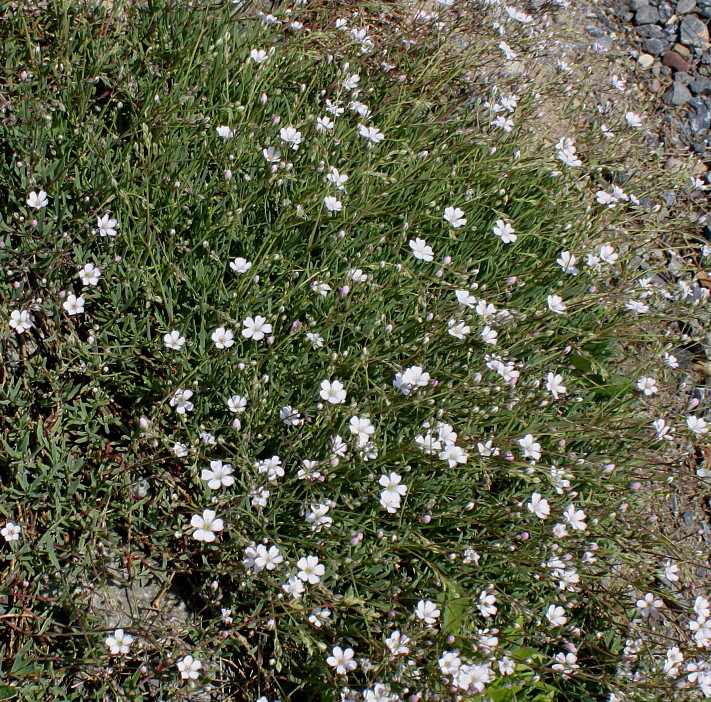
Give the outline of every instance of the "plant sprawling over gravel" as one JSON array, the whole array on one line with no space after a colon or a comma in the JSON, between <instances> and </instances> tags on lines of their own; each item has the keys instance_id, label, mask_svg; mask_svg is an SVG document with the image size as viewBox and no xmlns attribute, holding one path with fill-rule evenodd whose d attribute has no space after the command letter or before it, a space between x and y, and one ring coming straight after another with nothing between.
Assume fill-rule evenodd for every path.
<instances>
[{"instance_id":1,"label":"plant sprawling over gravel","mask_svg":"<svg viewBox=\"0 0 711 702\"><path fill-rule=\"evenodd\" d=\"M3 10L1 261L5 299L2 380L0 643L4 694L35 700L449 700L658 700L684 671L667 663L661 613L668 604L655 581L641 514L626 503L638 470L652 460L660 428L634 404L664 381L664 339L649 340L649 369L620 374L614 365L649 316L699 292L668 290L651 274L640 279L634 233L643 229L644 183L609 181L604 149L633 138L636 114L589 127L582 137L545 144L528 128L539 110L536 95L477 78L465 68L488 54L514 54L531 18L518 10L440 1L434 11L409 18L397 3L330 9L304 3L257 16L232 3L116 3L111 7L52 1L38 11L21 4ZM165 585L152 606L157 614L169 589L189 612L177 629L139 616L118 628L90 606L109 570L126 579L155 576ZM678 417L678 432L704 433L703 419ZM697 671L694 690L711 677ZM497 20L505 37L486 30Z\"/></svg>"}]
</instances>

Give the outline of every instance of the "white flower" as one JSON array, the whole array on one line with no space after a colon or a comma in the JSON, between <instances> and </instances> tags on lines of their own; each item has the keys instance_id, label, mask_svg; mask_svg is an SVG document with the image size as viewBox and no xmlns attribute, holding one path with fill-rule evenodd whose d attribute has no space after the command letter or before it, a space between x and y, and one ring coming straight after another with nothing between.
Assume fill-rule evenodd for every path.
<instances>
[{"instance_id":1,"label":"white flower","mask_svg":"<svg viewBox=\"0 0 711 702\"><path fill-rule=\"evenodd\" d=\"M454 207L446 207L444 213L444 218L455 230L465 225L467 221L464 217L464 212L460 208Z\"/></svg>"},{"instance_id":2,"label":"white flower","mask_svg":"<svg viewBox=\"0 0 711 702\"><path fill-rule=\"evenodd\" d=\"M281 420L288 426L299 426L304 421L301 417L299 411L288 405L281 408L279 415Z\"/></svg>"},{"instance_id":3,"label":"white flower","mask_svg":"<svg viewBox=\"0 0 711 702\"><path fill-rule=\"evenodd\" d=\"M503 130L504 132L509 133L513 130L514 123L512 119L508 118L504 115L500 115L490 122L491 125Z\"/></svg>"},{"instance_id":4,"label":"white flower","mask_svg":"<svg viewBox=\"0 0 711 702\"><path fill-rule=\"evenodd\" d=\"M335 197L331 196L326 196L324 199L324 203L327 209L332 212L340 212L343 208L342 202Z\"/></svg>"},{"instance_id":5,"label":"white flower","mask_svg":"<svg viewBox=\"0 0 711 702\"><path fill-rule=\"evenodd\" d=\"M329 117L325 116L317 118L316 123L316 130L323 133L334 129L335 124Z\"/></svg>"},{"instance_id":6,"label":"white flower","mask_svg":"<svg viewBox=\"0 0 711 702\"><path fill-rule=\"evenodd\" d=\"M632 111L628 111L625 115L626 122L629 126L634 128L638 128L642 126L642 121L641 117Z\"/></svg>"},{"instance_id":7,"label":"white flower","mask_svg":"<svg viewBox=\"0 0 711 702\"><path fill-rule=\"evenodd\" d=\"M216 532L222 531L224 527L223 519L216 518L216 511L205 509L201 515L197 514L192 516L191 521L191 525L195 530L192 537L199 541L203 541L208 543L216 541Z\"/></svg>"},{"instance_id":8,"label":"white flower","mask_svg":"<svg viewBox=\"0 0 711 702\"><path fill-rule=\"evenodd\" d=\"M563 384L563 379L562 375L550 372L547 374L546 389L552 394L555 399L558 399L560 394L564 394L568 391Z\"/></svg>"},{"instance_id":9,"label":"white flower","mask_svg":"<svg viewBox=\"0 0 711 702\"><path fill-rule=\"evenodd\" d=\"M334 185L341 191L345 191L345 183L349 180L349 176L343 173L340 173L338 169L332 167L326 177L327 180Z\"/></svg>"},{"instance_id":10,"label":"white flower","mask_svg":"<svg viewBox=\"0 0 711 702\"><path fill-rule=\"evenodd\" d=\"M365 138L371 142L375 144L379 143L384 140L385 136L383 133L374 127L368 127L364 125L359 125L359 135Z\"/></svg>"},{"instance_id":11,"label":"white flower","mask_svg":"<svg viewBox=\"0 0 711 702\"><path fill-rule=\"evenodd\" d=\"M364 282L368 279L368 275L364 273L361 269L349 269L347 272L348 277L352 280L357 283Z\"/></svg>"},{"instance_id":12,"label":"white flower","mask_svg":"<svg viewBox=\"0 0 711 702\"><path fill-rule=\"evenodd\" d=\"M420 600L417 604L415 610L415 616L419 619L423 621L426 625L431 626L435 624L441 613L436 604L429 600Z\"/></svg>"},{"instance_id":13,"label":"white flower","mask_svg":"<svg viewBox=\"0 0 711 702\"><path fill-rule=\"evenodd\" d=\"M447 444L439 454L439 458L448 462L449 468L455 468L459 463L463 464L467 462L468 458L468 454L460 447L453 444Z\"/></svg>"},{"instance_id":14,"label":"white flower","mask_svg":"<svg viewBox=\"0 0 711 702\"><path fill-rule=\"evenodd\" d=\"M297 562L297 568L299 569L298 576L303 582L310 584L315 584L319 583L321 578L325 573L325 566L319 562L318 557L314 556L301 557Z\"/></svg>"},{"instance_id":15,"label":"white flower","mask_svg":"<svg viewBox=\"0 0 711 702\"><path fill-rule=\"evenodd\" d=\"M467 290L456 290L455 293L456 298L459 303L469 308L474 308L478 301L476 297L472 293Z\"/></svg>"},{"instance_id":16,"label":"white flower","mask_svg":"<svg viewBox=\"0 0 711 702\"><path fill-rule=\"evenodd\" d=\"M538 493L533 492L529 502L527 505L528 510L534 514L537 517L542 520L546 519L550 514L550 503Z\"/></svg>"},{"instance_id":17,"label":"white flower","mask_svg":"<svg viewBox=\"0 0 711 702\"><path fill-rule=\"evenodd\" d=\"M301 597L305 591L305 587L303 581L295 575L291 575L288 579L286 583L282 584L282 590L292 597L293 599L297 599Z\"/></svg>"},{"instance_id":18,"label":"white flower","mask_svg":"<svg viewBox=\"0 0 711 702\"><path fill-rule=\"evenodd\" d=\"M0 535L2 535L6 542L10 542L19 540L22 527L19 525L9 520L1 530L0 528Z\"/></svg>"},{"instance_id":19,"label":"white flower","mask_svg":"<svg viewBox=\"0 0 711 702\"><path fill-rule=\"evenodd\" d=\"M281 156L281 152L273 147L269 146L271 147L264 148L262 152L265 159L268 163L276 164L280 162Z\"/></svg>"},{"instance_id":20,"label":"white flower","mask_svg":"<svg viewBox=\"0 0 711 702\"><path fill-rule=\"evenodd\" d=\"M448 322L448 333L458 339L463 339L471 332L471 328L462 321L450 319Z\"/></svg>"},{"instance_id":21,"label":"white flower","mask_svg":"<svg viewBox=\"0 0 711 702\"><path fill-rule=\"evenodd\" d=\"M395 513L400 506L401 499L407 492L407 486L401 483L402 477L395 472L391 472L380 476L379 483L384 489L381 493L380 501L382 506L390 513Z\"/></svg>"},{"instance_id":22,"label":"white flower","mask_svg":"<svg viewBox=\"0 0 711 702\"><path fill-rule=\"evenodd\" d=\"M208 487L212 490L216 490L223 486L228 487L234 484L235 480L232 475L233 469L231 465L220 460L214 460L210 462L210 469L203 469L201 473L201 479L208 483Z\"/></svg>"},{"instance_id":23,"label":"white flower","mask_svg":"<svg viewBox=\"0 0 711 702\"><path fill-rule=\"evenodd\" d=\"M566 311L567 307L560 296L556 295L548 295L547 300L547 304L549 309L553 312L557 314L561 314Z\"/></svg>"},{"instance_id":24,"label":"white flower","mask_svg":"<svg viewBox=\"0 0 711 702\"><path fill-rule=\"evenodd\" d=\"M38 210L48 206L48 201L47 194L44 190L40 190L39 193L33 191L29 193L26 203L30 207Z\"/></svg>"},{"instance_id":25,"label":"white flower","mask_svg":"<svg viewBox=\"0 0 711 702\"><path fill-rule=\"evenodd\" d=\"M193 409L194 405L190 400L193 394L193 390L179 388L175 392L170 401L170 406L175 408L176 412L181 415Z\"/></svg>"},{"instance_id":26,"label":"white flower","mask_svg":"<svg viewBox=\"0 0 711 702\"><path fill-rule=\"evenodd\" d=\"M229 266L235 273L242 274L248 272L252 266L252 263L241 257L237 257L232 261L230 262Z\"/></svg>"},{"instance_id":27,"label":"white flower","mask_svg":"<svg viewBox=\"0 0 711 702\"><path fill-rule=\"evenodd\" d=\"M102 272L100 268L91 263L87 263L84 267L80 269L78 275L84 286L97 286Z\"/></svg>"},{"instance_id":28,"label":"white flower","mask_svg":"<svg viewBox=\"0 0 711 702\"><path fill-rule=\"evenodd\" d=\"M403 634L399 631L395 629L390 636L386 638L385 642L393 656L404 655L408 654L411 650L407 644L410 642L410 638Z\"/></svg>"},{"instance_id":29,"label":"white flower","mask_svg":"<svg viewBox=\"0 0 711 702\"><path fill-rule=\"evenodd\" d=\"M265 62L269 59L270 54L266 51L262 49L256 50L258 49L252 49L250 53L250 57L256 64L261 64Z\"/></svg>"},{"instance_id":30,"label":"white flower","mask_svg":"<svg viewBox=\"0 0 711 702\"><path fill-rule=\"evenodd\" d=\"M487 325L483 329L480 335L481 338L484 343L492 345L496 345L498 337L498 332L492 329Z\"/></svg>"},{"instance_id":31,"label":"white flower","mask_svg":"<svg viewBox=\"0 0 711 702\"><path fill-rule=\"evenodd\" d=\"M219 327L212 333L211 337L217 349L223 349L231 347L234 343L233 336L234 338L234 333L229 329L223 327Z\"/></svg>"},{"instance_id":32,"label":"white flower","mask_svg":"<svg viewBox=\"0 0 711 702\"><path fill-rule=\"evenodd\" d=\"M114 237L117 235L118 222L107 213L101 217L97 217L97 223L99 234L103 237L107 236Z\"/></svg>"},{"instance_id":33,"label":"white flower","mask_svg":"<svg viewBox=\"0 0 711 702\"><path fill-rule=\"evenodd\" d=\"M637 600L636 605L642 615L643 618L650 617L654 617L658 616L658 610L665 607L663 600L657 598L651 593L646 593L643 598Z\"/></svg>"},{"instance_id":34,"label":"white flower","mask_svg":"<svg viewBox=\"0 0 711 702\"><path fill-rule=\"evenodd\" d=\"M575 673L580 667L577 663L577 656L573 653L564 653L560 652L555 657L556 663L551 666L553 670L561 674L561 677L566 678Z\"/></svg>"},{"instance_id":35,"label":"white flower","mask_svg":"<svg viewBox=\"0 0 711 702\"><path fill-rule=\"evenodd\" d=\"M249 316L244 320L242 334L245 338L251 338L257 341L261 340L268 334L272 333L272 325L266 322L266 318L258 315L253 318Z\"/></svg>"},{"instance_id":36,"label":"white flower","mask_svg":"<svg viewBox=\"0 0 711 702\"><path fill-rule=\"evenodd\" d=\"M409 245L415 258L429 262L433 261L434 257L434 253L432 248L428 246L425 240L418 238L417 239L409 241Z\"/></svg>"},{"instance_id":37,"label":"white flower","mask_svg":"<svg viewBox=\"0 0 711 702\"><path fill-rule=\"evenodd\" d=\"M340 675L344 675L357 668L357 663L354 659L355 654L352 648L343 649L336 645L332 650L332 655L326 659L328 665L336 669L336 673Z\"/></svg>"},{"instance_id":38,"label":"white flower","mask_svg":"<svg viewBox=\"0 0 711 702\"><path fill-rule=\"evenodd\" d=\"M242 396L238 395L232 395L227 402L229 410L234 413L240 413L245 411L247 404L247 399Z\"/></svg>"},{"instance_id":39,"label":"white flower","mask_svg":"<svg viewBox=\"0 0 711 702\"><path fill-rule=\"evenodd\" d=\"M619 257L614 248L608 244L601 246L599 253L599 257L602 261L611 265L617 261Z\"/></svg>"},{"instance_id":40,"label":"white flower","mask_svg":"<svg viewBox=\"0 0 711 702\"><path fill-rule=\"evenodd\" d=\"M16 333L21 334L33 327L33 319L31 313L27 310L13 310L10 316L9 325Z\"/></svg>"},{"instance_id":41,"label":"white flower","mask_svg":"<svg viewBox=\"0 0 711 702\"><path fill-rule=\"evenodd\" d=\"M575 506L572 504L564 509L563 516L566 522L575 530L582 531L586 530L587 526L585 522L586 516L585 512L582 510L576 510Z\"/></svg>"},{"instance_id":42,"label":"white flower","mask_svg":"<svg viewBox=\"0 0 711 702\"><path fill-rule=\"evenodd\" d=\"M694 434L699 435L707 434L709 430L705 419L691 415L692 416L688 416L686 422L688 427Z\"/></svg>"},{"instance_id":43,"label":"white flower","mask_svg":"<svg viewBox=\"0 0 711 702\"><path fill-rule=\"evenodd\" d=\"M517 442L523 451L523 458L532 458L535 462L541 458L541 445L535 439L532 434L527 434L521 439L517 440Z\"/></svg>"},{"instance_id":44,"label":"white flower","mask_svg":"<svg viewBox=\"0 0 711 702\"><path fill-rule=\"evenodd\" d=\"M184 345L186 341L185 337L181 336L179 331L175 330L165 334L163 338L165 346L169 349L177 351L181 350Z\"/></svg>"},{"instance_id":45,"label":"white flower","mask_svg":"<svg viewBox=\"0 0 711 702\"><path fill-rule=\"evenodd\" d=\"M331 611L330 609L322 608L316 608L312 609L312 612L308 619L311 624L317 628L319 628L324 625L328 625L330 623Z\"/></svg>"},{"instance_id":46,"label":"white flower","mask_svg":"<svg viewBox=\"0 0 711 702\"><path fill-rule=\"evenodd\" d=\"M190 655L188 655L177 662L177 667L181 674L181 679L188 680L197 680L200 674L199 672L203 666L201 661Z\"/></svg>"},{"instance_id":47,"label":"white flower","mask_svg":"<svg viewBox=\"0 0 711 702\"><path fill-rule=\"evenodd\" d=\"M342 383L337 380L332 381L324 380L320 384L321 389L320 394L321 398L333 404L345 403L347 394Z\"/></svg>"},{"instance_id":48,"label":"white flower","mask_svg":"<svg viewBox=\"0 0 711 702\"><path fill-rule=\"evenodd\" d=\"M84 313L85 300L82 296L78 297L73 294L69 294L63 304L63 307L66 311L68 315L73 316Z\"/></svg>"},{"instance_id":49,"label":"white flower","mask_svg":"<svg viewBox=\"0 0 711 702\"><path fill-rule=\"evenodd\" d=\"M507 60L515 60L517 57L517 55L505 41L501 41L498 46L504 54Z\"/></svg>"},{"instance_id":50,"label":"white flower","mask_svg":"<svg viewBox=\"0 0 711 702\"><path fill-rule=\"evenodd\" d=\"M297 150L302 142L302 133L292 126L281 128L279 137L285 142L290 145L292 149Z\"/></svg>"},{"instance_id":51,"label":"white flower","mask_svg":"<svg viewBox=\"0 0 711 702\"><path fill-rule=\"evenodd\" d=\"M661 418L653 421L652 425L655 431L657 440L671 440L671 436L673 433L673 428L667 424L665 420Z\"/></svg>"},{"instance_id":52,"label":"white flower","mask_svg":"<svg viewBox=\"0 0 711 702\"><path fill-rule=\"evenodd\" d=\"M360 76L358 74L354 74L344 80L343 85L344 90L353 90L357 88L360 80Z\"/></svg>"},{"instance_id":53,"label":"white flower","mask_svg":"<svg viewBox=\"0 0 711 702\"><path fill-rule=\"evenodd\" d=\"M328 293L331 291L331 287L326 283L322 281L315 281L311 283L310 288L315 292L323 297L327 297Z\"/></svg>"},{"instance_id":54,"label":"white flower","mask_svg":"<svg viewBox=\"0 0 711 702\"><path fill-rule=\"evenodd\" d=\"M575 267L576 263L578 262L578 258L567 251L562 251L556 262L562 269L563 273L571 275L576 275L579 273L579 269Z\"/></svg>"},{"instance_id":55,"label":"white flower","mask_svg":"<svg viewBox=\"0 0 711 702\"><path fill-rule=\"evenodd\" d=\"M186 445L177 441L173 446L172 449L173 452L176 457L180 458L184 457L188 455L188 449Z\"/></svg>"},{"instance_id":56,"label":"white flower","mask_svg":"<svg viewBox=\"0 0 711 702\"><path fill-rule=\"evenodd\" d=\"M281 462L281 458L279 456L275 455L270 458L264 459L256 463L255 466L259 473L266 473L268 481L275 482L280 478L284 476L285 472Z\"/></svg>"},{"instance_id":57,"label":"white flower","mask_svg":"<svg viewBox=\"0 0 711 702\"><path fill-rule=\"evenodd\" d=\"M637 383L637 388L646 396L650 396L655 394L659 392L659 389L654 378L650 377L641 377Z\"/></svg>"},{"instance_id":58,"label":"white flower","mask_svg":"<svg viewBox=\"0 0 711 702\"><path fill-rule=\"evenodd\" d=\"M123 629L116 629L113 635L108 636L105 640L105 644L109 648L112 655L117 655L128 654L130 651L130 647L135 637L125 633Z\"/></svg>"},{"instance_id":59,"label":"white flower","mask_svg":"<svg viewBox=\"0 0 711 702\"><path fill-rule=\"evenodd\" d=\"M553 626L563 626L567 621L566 610L561 606L551 604L546 611L546 617Z\"/></svg>"},{"instance_id":60,"label":"white flower","mask_svg":"<svg viewBox=\"0 0 711 702\"><path fill-rule=\"evenodd\" d=\"M228 126L220 126L216 128L217 135L224 140L229 140L235 137L235 132Z\"/></svg>"},{"instance_id":61,"label":"white flower","mask_svg":"<svg viewBox=\"0 0 711 702\"><path fill-rule=\"evenodd\" d=\"M499 218L496 222L493 228L493 233L501 239L503 243L513 243L518 239L514 229L511 224Z\"/></svg>"}]
</instances>

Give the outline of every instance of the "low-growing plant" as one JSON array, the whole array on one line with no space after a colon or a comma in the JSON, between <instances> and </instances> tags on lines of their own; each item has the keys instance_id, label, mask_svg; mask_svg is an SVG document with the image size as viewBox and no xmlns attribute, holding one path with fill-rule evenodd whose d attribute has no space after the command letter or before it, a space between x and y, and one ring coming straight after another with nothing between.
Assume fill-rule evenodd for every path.
<instances>
[{"instance_id":1,"label":"low-growing plant","mask_svg":"<svg viewBox=\"0 0 711 702\"><path fill-rule=\"evenodd\" d=\"M497 17L521 43L528 15L480 13L440 0L436 22L395 2L332 9L303 3L259 16L233 3L50 3L39 11L19 3L1 16L4 48L0 258L8 303L3 341L1 513L5 520L0 615L3 693L30 699L413 700L654 700L673 693L649 647L649 663L634 631L660 634L655 619L671 595L660 593L642 506L629 503L630 484L656 460L657 439L637 399L653 389L655 378L618 370L657 307L671 317L668 289L650 275L638 285L639 230L649 225L643 185L606 183L606 138L599 130L546 147L531 127L541 98L472 77L502 41L487 28ZM95 610L95 592L120 571L124 580L159 578L154 620L140 615L117 631ZM166 591L183 600L189 614L177 629L159 617ZM630 116L606 127L628 140Z\"/></svg>"}]
</instances>

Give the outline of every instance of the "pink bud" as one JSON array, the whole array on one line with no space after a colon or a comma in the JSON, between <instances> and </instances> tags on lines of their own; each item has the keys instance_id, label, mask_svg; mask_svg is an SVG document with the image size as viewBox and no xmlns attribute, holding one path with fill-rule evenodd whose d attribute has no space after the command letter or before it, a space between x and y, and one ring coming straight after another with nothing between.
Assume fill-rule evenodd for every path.
<instances>
[{"instance_id":1,"label":"pink bud","mask_svg":"<svg viewBox=\"0 0 711 702\"><path fill-rule=\"evenodd\" d=\"M13 284L13 288L18 289L20 286L21 285L19 281L13 281L12 286Z\"/></svg>"},{"instance_id":2,"label":"pink bud","mask_svg":"<svg viewBox=\"0 0 711 702\"><path fill-rule=\"evenodd\" d=\"M350 291L350 287L347 285L343 285L339 290L339 291L342 296L346 296Z\"/></svg>"},{"instance_id":3,"label":"pink bud","mask_svg":"<svg viewBox=\"0 0 711 702\"><path fill-rule=\"evenodd\" d=\"M435 277L440 278L443 276L444 271L441 269L440 269L435 272Z\"/></svg>"},{"instance_id":4,"label":"pink bud","mask_svg":"<svg viewBox=\"0 0 711 702\"><path fill-rule=\"evenodd\" d=\"M522 532L519 536L520 540L525 541L529 539L530 538L530 534L527 532Z\"/></svg>"},{"instance_id":5,"label":"pink bud","mask_svg":"<svg viewBox=\"0 0 711 702\"><path fill-rule=\"evenodd\" d=\"M292 323L291 328L291 332L293 333L297 332L301 329L303 325L301 321L300 320L296 320Z\"/></svg>"},{"instance_id":6,"label":"pink bud","mask_svg":"<svg viewBox=\"0 0 711 702\"><path fill-rule=\"evenodd\" d=\"M266 104L268 100L269 99L267 94L263 92L260 97L260 101L262 105Z\"/></svg>"},{"instance_id":7,"label":"pink bud","mask_svg":"<svg viewBox=\"0 0 711 702\"><path fill-rule=\"evenodd\" d=\"M268 345L274 344L275 338L274 336L268 336L266 340Z\"/></svg>"},{"instance_id":8,"label":"pink bud","mask_svg":"<svg viewBox=\"0 0 711 702\"><path fill-rule=\"evenodd\" d=\"M114 258L114 261L117 262L121 262L122 258L120 255L116 255Z\"/></svg>"},{"instance_id":9,"label":"pink bud","mask_svg":"<svg viewBox=\"0 0 711 702\"><path fill-rule=\"evenodd\" d=\"M439 382L439 381L435 379L431 379L430 382L430 386L435 387L437 387Z\"/></svg>"},{"instance_id":10,"label":"pink bud","mask_svg":"<svg viewBox=\"0 0 711 702\"><path fill-rule=\"evenodd\" d=\"M226 169L224 172L224 177L226 181L229 181L232 177L232 172L230 169Z\"/></svg>"},{"instance_id":11,"label":"pink bud","mask_svg":"<svg viewBox=\"0 0 711 702\"><path fill-rule=\"evenodd\" d=\"M233 430L234 429L238 431L241 429L241 422L239 418L235 418L232 423Z\"/></svg>"},{"instance_id":12,"label":"pink bud","mask_svg":"<svg viewBox=\"0 0 711 702\"><path fill-rule=\"evenodd\" d=\"M426 319L428 321L432 321L433 317L434 317L433 313L429 312L428 314L427 312Z\"/></svg>"},{"instance_id":13,"label":"pink bud","mask_svg":"<svg viewBox=\"0 0 711 702\"><path fill-rule=\"evenodd\" d=\"M253 282L258 283L260 281L260 277L259 275L255 275L254 277L253 275Z\"/></svg>"},{"instance_id":14,"label":"pink bud","mask_svg":"<svg viewBox=\"0 0 711 702\"><path fill-rule=\"evenodd\" d=\"M380 539L384 538L385 534L383 530L379 530L376 532L376 536Z\"/></svg>"},{"instance_id":15,"label":"pink bud","mask_svg":"<svg viewBox=\"0 0 711 702\"><path fill-rule=\"evenodd\" d=\"M30 223L32 227L37 227L38 225L38 220L34 219L32 219Z\"/></svg>"},{"instance_id":16,"label":"pink bud","mask_svg":"<svg viewBox=\"0 0 711 702\"><path fill-rule=\"evenodd\" d=\"M281 116L279 115L274 115L272 119L272 121L274 125L278 125L281 121Z\"/></svg>"},{"instance_id":17,"label":"pink bud","mask_svg":"<svg viewBox=\"0 0 711 702\"><path fill-rule=\"evenodd\" d=\"M516 284L517 280L517 278L516 276L512 276L507 279L507 283L508 285L512 285Z\"/></svg>"},{"instance_id":18,"label":"pink bud","mask_svg":"<svg viewBox=\"0 0 711 702\"><path fill-rule=\"evenodd\" d=\"M630 489L633 490L639 490L641 487L641 483L639 482L634 482L630 484Z\"/></svg>"},{"instance_id":19,"label":"pink bud","mask_svg":"<svg viewBox=\"0 0 711 702\"><path fill-rule=\"evenodd\" d=\"M443 258L442 263L444 265L449 265L452 261L452 257L448 255Z\"/></svg>"}]
</instances>

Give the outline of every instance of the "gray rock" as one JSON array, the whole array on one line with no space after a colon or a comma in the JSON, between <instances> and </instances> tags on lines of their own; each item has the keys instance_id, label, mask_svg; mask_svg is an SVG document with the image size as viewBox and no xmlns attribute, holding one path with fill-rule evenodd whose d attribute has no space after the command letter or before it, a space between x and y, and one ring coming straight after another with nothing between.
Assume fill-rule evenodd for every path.
<instances>
[{"instance_id":1,"label":"gray rock","mask_svg":"<svg viewBox=\"0 0 711 702\"><path fill-rule=\"evenodd\" d=\"M683 105L692 100L692 96L687 87L680 82L675 81L669 89L663 94L662 99L665 104L677 106Z\"/></svg>"},{"instance_id":2,"label":"gray rock","mask_svg":"<svg viewBox=\"0 0 711 702\"><path fill-rule=\"evenodd\" d=\"M676 8L676 12L681 15L686 14L692 11L696 6L696 0L678 0Z\"/></svg>"},{"instance_id":3,"label":"gray rock","mask_svg":"<svg viewBox=\"0 0 711 702\"><path fill-rule=\"evenodd\" d=\"M697 0L696 5L697 5L696 10L697 14L704 18L711 18L711 0Z\"/></svg>"},{"instance_id":4,"label":"gray rock","mask_svg":"<svg viewBox=\"0 0 711 702\"><path fill-rule=\"evenodd\" d=\"M645 38L654 38L661 39L665 38L665 33L662 28L655 24L648 24L644 25L636 26L635 30L638 35Z\"/></svg>"},{"instance_id":5,"label":"gray rock","mask_svg":"<svg viewBox=\"0 0 711 702\"><path fill-rule=\"evenodd\" d=\"M711 127L711 99L698 97L692 99L689 103L689 107L693 108L693 112L690 110L687 114L690 127L694 134L702 136L707 136Z\"/></svg>"},{"instance_id":6,"label":"gray rock","mask_svg":"<svg viewBox=\"0 0 711 702\"><path fill-rule=\"evenodd\" d=\"M675 82L679 82L686 86L687 86L693 81L693 77L690 73L680 71L675 74L674 78Z\"/></svg>"},{"instance_id":7,"label":"gray rock","mask_svg":"<svg viewBox=\"0 0 711 702\"><path fill-rule=\"evenodd\" d=\"M601 28L591 25L585 28L586 31L590 36L597 37L595 38L604 36L604 32Z\"/></svg>"},{"instance_id":8,"label":"gray rock","mask_svg":"<svg viewBox=\"0 0 711 702\"><path fill-rule=\"evenodd\" d=\"M647 7L649 4L649 0L631 0L629 4L631 9L635 12L644 7Z\"/></svg>"},{"instance_id":9,"label":"gray rock","mask_svg":"<svg viewBox=\"0 0 711 702\"><path fill-rule=\"evenodd\" d=\"M657 38L650 38L643 41L642 48L646 53L658 56L665 52L668 47L669 49L669 43Z\"/></svg>"},{"instance_id":10,"label":"gray rock","mask_svg":"<svg viewBox=\"0 0 711 702\"><path fill-rule=\"evenodd\" d=\"M667 206L671 207L676 204L676 195L673 191L669 191L662 194L661 198Z\"/></svg>"},{"instance_id":11,"label":"gray rock","mask_svg":"<svg viewBox=\"0 0 711 702\"><path fill-rule=\"evenodd\" d=\"M694 513L689 511L686 511L682 513L682 518L684 522L687 526L691 526L693 525L695 521L695 517Z\"/></svg>"},{"instance_id":12,"label":"gray rock","mask_svg":"<svg viewBox=\"0 0 711 702\"><path fill-rule=\"evenodd\" d=\"M699 565L696 569L696 575L701 578L703 578L707 576L709 572L707 568L700 566Z\"/></svg>"},{"instance_id":13,"label":"gray rock","mask_svg":"<svg viewBox=\"0 0 711 702\"><path fill-rule=\"evenodd\" d=\"M661 19L657 8L649 5L646 5L641 7L636 11L634 21L638 25L659 23Z\"/></svg>"},{"instance_id":14,"label":"gray rock","mask_svg":"<svg viewBox=\"0 0 711 702\"><path fill-rule=\"evenodd\" d=\"M694 95L711 95L711 79L706 77L698 76L689 83L689 87L691 91Z\"/></svg>"},{"instance_id":15,"label":"gray rock","mask_svg":"<svg viewBox=\"0 0 711 702\"><path fill-rule=\"evenodd\" d=\"M682 20L680 26L680 43L687 46L705 48L709 46L709 31L705 23L694 15L686 15Z\"/></svg>"},{"instance_id":16,"label":"gray rock","mask_svg":"<svg viewBox=\"0 0 711 702\"><path fill-rule=\"evenodd\" d=\"M668 503L670 508L675 515L678 513L678 500L676 496L672 495L669 499Z\"/></svg>"}]
</instances>

